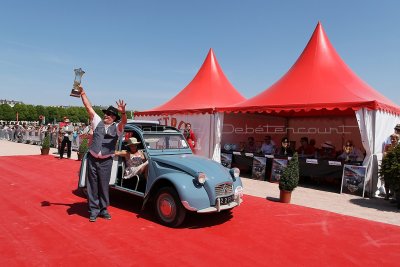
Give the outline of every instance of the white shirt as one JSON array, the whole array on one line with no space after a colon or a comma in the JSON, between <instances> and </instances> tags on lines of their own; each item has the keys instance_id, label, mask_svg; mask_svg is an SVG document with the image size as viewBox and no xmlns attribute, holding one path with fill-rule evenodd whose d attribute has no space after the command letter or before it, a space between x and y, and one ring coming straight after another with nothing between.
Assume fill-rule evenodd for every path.
<instances>
[{"instance_id":1,"label":"white shirt","mask_svg":"<svg viewBox=\"0 0 400 267\"><path fill-rule=\"evenodd\" d=\"M263 143L261 148L261 152L264 154L274 154L275 150L275 146L271 141L270 144Z\"/></svg>"},{"instance_id":2,"label":"white shirt","mask_svg":"<svg viewBox=\"0 0 400 267\"><path fill-rule=\"evenodd\" d=\"M100 116L96 113L94 116L92 122L91 120L92 129L95 130L98 125L101 121L101 120ZM108 155L103 155L102 156L101 151L97 154L91 150L90 149L90 154L96 158L106 158L112 156L114 156L114 154ZM119 129L119 123L116 124L118 138L122 133ZM112 124L106 125L105 123L105 132L107 133L109 127L115 123L114 121Z\"/></svg>"}]
</instances>

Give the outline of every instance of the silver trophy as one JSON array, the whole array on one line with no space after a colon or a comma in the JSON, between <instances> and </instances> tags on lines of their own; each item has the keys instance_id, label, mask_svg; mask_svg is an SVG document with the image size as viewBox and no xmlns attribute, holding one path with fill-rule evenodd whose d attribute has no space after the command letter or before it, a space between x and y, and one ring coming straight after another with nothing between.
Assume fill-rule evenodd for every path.
<instances>
[{"instance_id":1,"label":"silver trophy","mask_svg":"<svg viewBox=\"0 0 400 267\"><path fill-rule=\"evenodd\" d=\"M73 90L72 88L70 96L74 97L78 97L79 99L81 92L80 88L79 90L79 86L81 83L81 79L83 75L85 72L80 68L74 70L75 74L75 78L73 86Z\"/></svg>"}]
</instances>

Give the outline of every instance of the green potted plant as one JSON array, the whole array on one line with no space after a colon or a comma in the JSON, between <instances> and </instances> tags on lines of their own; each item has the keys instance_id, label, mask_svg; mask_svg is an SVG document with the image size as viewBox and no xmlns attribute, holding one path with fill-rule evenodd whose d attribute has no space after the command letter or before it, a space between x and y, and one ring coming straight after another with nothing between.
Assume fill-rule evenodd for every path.
<instances>
[{"instance_id":1,"label":"green potted plant","mask_svg":"<svg viewBox=\"0 0 400 267\"><path fill-rule=\"evenodd\" d=\"M83 156L87 153L89 149L88 140L87 138L83 138L80 143L79 146L77 154L78 154L78 160L82 160Z\"/></svg>"},{"instance_id":2,"label":"green potted plant","mask_svg":"<svg viewBox=\"0 0 400 267\"><path fill-rule=\"evenodd\" d=\"M400 208L400 145L398 145L387 152L387 154L383 157L379 172L380 177L387 183L392 191L395 192L397 203L398 208Z\"/></svg>"},{"instance_id":3,"label":"green potted plant","mask_svg":"<svg viewBox=\"0 0 400 267\"><path fill-rule=\"evenodd\" d=\"M41 155L47 155L49 154L50 146L50 137L47 133L42 141L41 148Z\"/></svg>"},{"instance_id":4,"label":"green potted plant","mask_svg":"<svg viewBox=\"0 0 400 267\"><path fill-rule=\"evenodd\" d=\"M299 164L297 151L290 160L289 160L287 165L285 169L284 169L279 181L280 197L280 201L284 203L290 203L291 196L291 192L298 186L299 178Z\"/></svg>"}]
</instances>

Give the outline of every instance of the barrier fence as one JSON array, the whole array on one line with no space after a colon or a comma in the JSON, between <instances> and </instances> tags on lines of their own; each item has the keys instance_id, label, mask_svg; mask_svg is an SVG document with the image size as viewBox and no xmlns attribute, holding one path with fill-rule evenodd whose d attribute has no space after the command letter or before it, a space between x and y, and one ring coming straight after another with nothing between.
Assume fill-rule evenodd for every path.
<instances>
[{"instance_id":1,"label":"barrier fence","mask_svg":"<svg viewBox=\"0 0 400 267\"><path fill-rule=\"evenodd\" d=\"M9 129L0 129L0 139L12 141L22 143L37 145L41 145L46 134L50 134L50 143L52 147L57 148L61 142L61 140L59 144L58 140L59 136L58 132L53 132L49 133L46 131L37 130L33 130L15 131L15 129ZM80 143L83 138L89 138L89 135L74 135L71 142L71 149L74 151L78 151Z\"/></svg>"}]
</instances>

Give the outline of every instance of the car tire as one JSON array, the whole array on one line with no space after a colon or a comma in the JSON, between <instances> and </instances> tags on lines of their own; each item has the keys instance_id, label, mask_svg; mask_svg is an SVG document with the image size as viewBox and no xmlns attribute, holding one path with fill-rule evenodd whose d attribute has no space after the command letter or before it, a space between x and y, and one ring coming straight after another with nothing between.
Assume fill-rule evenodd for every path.
<instances>
[{"instance_id":1,"label":"car tire","mask_svg":"<svg viewBox=\"0 0 400 267\"><path fill-rule=\"evenodd\" d=\"M177 192L174 188L170 187L162 187L157 193L155 200L155 204L154 206L156 215L161 224L171 227L177 227L182 224L184 220L186 215L186 211L181 202Z\"/></svg>"}]
</instances>

